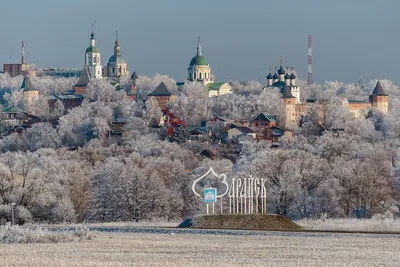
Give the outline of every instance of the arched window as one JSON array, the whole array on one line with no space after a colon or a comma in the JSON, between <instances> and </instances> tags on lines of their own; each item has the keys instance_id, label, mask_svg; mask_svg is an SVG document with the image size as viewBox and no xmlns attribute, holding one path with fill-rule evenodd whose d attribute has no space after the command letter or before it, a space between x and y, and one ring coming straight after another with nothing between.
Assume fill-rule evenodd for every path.
<instances>
[{"instance_id":1,"label":"arched window","mask_svg":"<svg viewBox=\"0 0 400 267\"><path fill-rule=\"evenodd\" d=\"M196 73L194 73L194 80L196 80Z\"/></svg>"},{"instance_id":2,"label":"arched window","mask_svg":"<svg viewBox=\"0 0 400 267\"><path fill-rule=\"evenodd\" d=\"M203 78L207 79L207 73L204 74L205 77Z\"/></svg>"},{"instance_id":3,"label":"arched window","mask_svg":"<svg viewBox=\"0 0 400 267\"><path fill-rule=\"evenodd\" d=\"M200 71L199 76L200 81L202 78L202 73Z\"/></svg>"}]
</instances>

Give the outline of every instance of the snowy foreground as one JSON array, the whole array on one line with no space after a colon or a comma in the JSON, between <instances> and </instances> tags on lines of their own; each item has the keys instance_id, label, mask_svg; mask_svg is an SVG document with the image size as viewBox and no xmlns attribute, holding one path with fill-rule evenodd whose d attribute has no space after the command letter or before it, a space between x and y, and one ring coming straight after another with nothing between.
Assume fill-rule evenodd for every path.
<instances>
[{"instance_id":1,"label":"snowy foreground","mask_svg":"<svg viewBox=\"0 0 400 267\"><path fill-rule=\"evenodd\" d=\"M306 219L295 222L306 229L318 230L341 231L380 232L400 232L400 219L392 219L386 218L388 219L321 219L317 220L311 219Z\"/></svg>"},{"instance_id":2,"label":"snowy foreground","mask_svg":"<svg viewBox=\"0 0 400 267\"><path fill-rule=\"evenodd\" d=\"M400 235L299 233L265 232L261 235L255 233L251 235L235 235L219 233L215 234L201 234L169 229L168 233L146 232L90 232L91 238L76 242L49 244L26 244L0 245L0 266L126 266L219 266L385 266L398 266L400 261Z\"/></svg>"}]
</instances>

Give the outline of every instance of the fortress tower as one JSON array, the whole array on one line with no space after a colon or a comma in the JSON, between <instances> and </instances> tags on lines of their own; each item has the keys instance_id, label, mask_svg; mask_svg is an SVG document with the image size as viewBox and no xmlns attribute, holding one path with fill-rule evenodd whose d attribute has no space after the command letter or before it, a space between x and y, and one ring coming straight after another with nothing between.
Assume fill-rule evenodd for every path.
<instances>
[{"instance_id":1,"label":"fortress tower","mask_svg":"<svg viewBox=\"0 0 400 267\"><path fill-rule=\"evenodd\" d=\"M380 82L378 81L375 88L373 92L369 97L369 101L371 102L372 109L378 110L379 111L383 113L387 113L388 111L388 96L384 91L382 86Z\"/></svg>"}]
</instances>

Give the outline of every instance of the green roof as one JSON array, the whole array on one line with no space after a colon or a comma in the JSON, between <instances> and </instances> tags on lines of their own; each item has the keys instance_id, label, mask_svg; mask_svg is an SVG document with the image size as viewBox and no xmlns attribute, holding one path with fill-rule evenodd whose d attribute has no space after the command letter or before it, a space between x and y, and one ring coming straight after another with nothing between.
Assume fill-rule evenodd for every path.
<instances>
[{"instance_id":1,"label":"green roof","mask_svg":"<svg viewBox=\"0 0 400 267\"><path fill-rule=\"evenodd\" d=\"M197 56L193 57L190 63L190 65L203 65L208 66L209 64L207 60L204 56L200 55L195 55Z\"/></svg>"},{"instance_id":2,"label":"green roof","mask_svg":"<svg viewBox=\"0 0 400 267\"><path fill-rule=\"evenodd\" d=\"M262 112L264 113L260 113L255 119L255 121L263 121L276 122L275 116L273 116L266 112Z\"/></svg>"},{"instance_id":3,"label":"green roof","mask_svg":"<svg viewBox=\"0 0 400 267\"><path fill-rule=\"evenodd\" d=\"M272 87L276 87L283 88L285 86L286 82L282 81L279 81L274 83L273 82Z\"/></svg>"},{"instance_id":4,"label":"green roof","mask_svg":"<svg viewBox=\"0 0 400 267\"><path fill-rule=\"evenodd\" d=\"M226 83L224 82L214 82L216 83L211 83L207 84L207 86L208 90L219 90L222 85Z\"/></svg>"},{"instance_id":5,"label":"green roof","mask_svg":"<svg viewBox=\"0 0 400 267\"><path fill-rule=\"evenodd\" d=\"M21 113L25 112L21 109L17 107L13 106L8 106L10 107L4 107L2 110L2 112L7 113Z\"/></svg>"},{"instance_id":6,"label":"green roof","mask_svg":"<svg viewBox=\"0 0 400 267\"><path fill-rule=\"evenodd\" d=\"M90 46L86 49L86 53L100 53L98 48L95 46Z\"/></svg>"}]
</instances>

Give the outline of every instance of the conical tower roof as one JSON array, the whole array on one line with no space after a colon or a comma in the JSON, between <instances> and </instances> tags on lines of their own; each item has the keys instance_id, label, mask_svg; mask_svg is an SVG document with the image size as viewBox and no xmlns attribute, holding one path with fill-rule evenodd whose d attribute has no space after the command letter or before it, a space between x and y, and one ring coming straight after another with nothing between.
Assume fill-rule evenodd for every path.
<instances>
[{"instance_id":1,"label":"conical tower roof","mask_svg":"<svg viewBox=\"0 0 400 267\"><path fill-rule=\"evenodd\" d=\"M23 82L22 83L21 89L24 89L22 90L27 91L36 90L33 85L30 79L30 76L26 75L24 78Z\"/></svg>"},{"instance_id":2,"label":"conical tower roof","mask_svg":"<svg viewBox=\"0 0 400 267\"><path fill-rule=\"evenodd\" d=\"M90 71L87 67L84 67L79 78L77 83L76 86L87 86L89 84L91 76Z\"/></svg>"},{"instance_id":3,"label":"conical tower roof","mask_svg":"<svg viewBox=\"0 0 400 267\"><path fill-rule=\"evenodd\" d=\"M285 84L282 92L283 98L296 98L292 95L290 87L286 84Z\"/></svg>"},{"instance_id":4,"label":"conical tower roof","mask_svg":"<svg viewBox=\"0 0 400 267\"><path fill-rule=\"evenodd\" d=\"M170 96L172 95L169 91L167 87L164 83L165 82L161 82L153 92L148 95L151 96Z\"/></svg>"},{"instance_id":5,"label":"conical tower roof","mask_svg":"<svg viewBox=\"0 0 400 267\"><path fill-rule=\"evenodd\" d=\"M386 96L387 94L385 93L381 84L380 81L378 81L374 90L372 94L374 96Z\"/></svg>"},{"instance_id":6,"label":"conical tower roof","mask_svg":"<svg viewBox=\"0 0 400 267\"><path fill-rule=\"evenodd\" d=\"M139 77L136 72L135 70L131 76L131 80L136 81Z\"/></svg>"}]
</instances>

